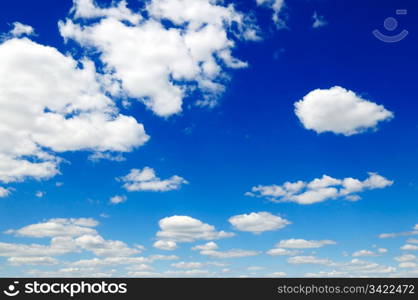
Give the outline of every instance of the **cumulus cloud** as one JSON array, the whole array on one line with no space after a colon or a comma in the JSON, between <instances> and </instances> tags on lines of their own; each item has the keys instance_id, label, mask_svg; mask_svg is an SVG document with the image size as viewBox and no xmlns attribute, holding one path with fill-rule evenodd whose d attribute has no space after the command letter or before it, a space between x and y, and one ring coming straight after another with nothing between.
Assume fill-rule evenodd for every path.
<instances>
[{"instance_id":1,"label":"cumulus cloud","mask_svg":"<svg viewBox=\"0 0 418 300\"><path fill-rule=\"evenodd\" d=\"M379 122L389 120L393 117L393 113L385 109L382 105L378 105L362 98L352 91L336 86L329 89L317 89L309 93L301 100L295 103L295 113L305 128L316 131L317 133L330 132L347 136L361 133L369 129L375 129Z\"/></svg>"},{"instance_id":2,"label":"cumulus cloud","mask_svg":"<svg viewBox=\"0 0 418 300\"><path fill-rule=\"evenodd\" d=\"M264 197L274 202L294 202L300 204L311 204L325 201L330 199L343 198L349 201L356 201L361 198L355 193L363 192L365 190L379 189L387 187L393 184L393 182L378 174L370 172L369 177L362 181L352 178L337 179L324 174L321 178L317 178L309 182L300 181L294 182L286 182L282 185L273 185L265 186L261 185L253 187L251 191L246 193L247 196L260 197Z\"/></svg>"},{"instance_id":3,"label":"cumulus cloud","mask_svg":"<svg viewBox=\"0 0 418 300\"><path fill-rule=\"evenodd\" d=\"M19 37L24 35L29 36L34 34L34 30L31 26L23 24L19 22L15 22L14 21L12 30L10 32L11 35L15 37Z\"/></svg>"},{"instance_id":4,"label":"cumulus cloud","mask_svg":"<svg viewBox=\"0 0 418 300\"><path fill-rule=\"evenodd\" d=\"M377 255L376 254L375 252L368 250L362 249L364 250L359 250L353 253L352 256L355 257L373 256Z\"/></svg>"},{"instance_id":5,"label":"cumulus cloud","mask_svg":"<svg viewBox=\"0 0 418 300\"><path fill-rule=\"evenodd\" d=\"M179 242L192 242L198 240L210 240L231 237L235 234L223 231L216 231L215 227L199 220L188 216L182 216L174 215L176 216L167 217L160 220L159 223L160 230L156 234L159 239L172 241Z\"/></svg>"},{"instance_id":6,"label":"cumulus cloud","mask_svg":"<svg viewBox=\"0 0 418 300\"><path fill-rule=\"evenodd\" d=\"M181 185L189 183L185 179L179 176L175 175L167 179L163 180L157 177L155 172L153 168L147 167L142 168L144 169L132 169L129 174L118 179L124 183L123 187L129 191L144 191L163 192L180 189Z\"/></svg>"},{"instance_id":7,"label":"cumulus cloud","mask_svg":"<svg viewBox=\"0 0 418 300\"><path fill-rule=\"evenodd\" d=\"M179 263L174 263L170 265L174 267L176 268L183 269L197 269L201 268L206 265L205 264L200 262L177 262Z\"/></svg>"},{"instance_id":8,"label":"cumulus cloud","mask_svg":"<svg viewBox=\"0 0 418 300\"><path fill-rule=\"evenodd\" d=\"M157 115L166 117L181 112L183 101L192 91L200 91L202 101L198 103L212 105L224 88L225 73L228 68L245 68L247 64L232 56L232 50L235 46L235 39L250 40L257 40L257 28L249 17L237 11L232 4L225 6L222 1L202 0L154 0L147 2L141 13L131 11L123 1L106 8L100 8L91 0L75 0L72 12L72 17L59 23L60 34L67 40L72 38L83 47L92 48L100 54L100 59L106 67L105 72L111 82L116 83L115 92L137 99L142 102Z\"/></svg>"},{"instance_id":9,"label":"cumulus cloud","mask_svg":"<svg viewBox=\"0 0 418 300\"><path fill-rule=\"evenodd\" d=\"M405 255L398 256L394 258L396 261L400 262L404 262L414 260L418 259L417 258L415 255L409 254L403 254Z\"/></svg>"},{"instance_id":10,"label":"cumulus cloud","mask_svg":"<svg viewBox=\"0 0 418 300\"><path fill-rule=\"evenodd\" d=\"M13 234L19 236L39 238L48 237L57 237L61 236L66 237L71 237L80 236L86 234L97 234L96 230L91 227L95 227L99 224L96 220L89 218L55 218L49 220L45 222L34 224L29 225L16 230L7 230L6 233L9 234Z\"/></svg>"},{"instance_id":11,"label":"cumulus cloud","mask_svg":"<svg viewBox=\"0 0 418 300\"><path fill-rule=\"evenodd\" d=\"M287 262L291 264L311 264L328 265L332 263L332 261L328 259L316 258L318 257L312 256L295 256L287 259Z\"/></svg>"},{"instance_id":12,"label":"cumulus cloud","mask_svg":"<svg viewBox=\"0 0 418 300\"><path fill-rule=\"evenodd\" d=\"M58 260L54 258L50 257L41 256L39 257L10 257L6 260L12 265L18 266L23 265L53 265L58 264Z\"/></svg>"},{"instance_id":13,"label":"cumulus cloud","mask_svg":"<svg viewBox=\"0 0 418 300\"><path fill-rule=\"evenodd\" d=\"M58 166L60 160L55 153L84 150L99 152L105 151L128 152L134 148L143 145L149 138L144 129L134 118L120 114L114 102L104 94L93 63L85 58L80 63L68 55L64 55L54 48L36 43L26 38L13 38L4 40L0 45L0 113L0 178L5 183L23 180L28 177L39 179L47 179L59 173Z\"/></svg>"},{"instance_id":14,"label":"cumulus cloud","mask_svg":"<svg viewBox=\"0 0 418 300\"><path fill-rule=\"evenodd\" d=\"M117 256L115 257L122 256L129 256L142 252L137 248L132 248L128 247L125 243L121 241L107 240L103 239L100 235L83 235L75 239L75 244L83 249L88 250L99 256Z\"/></svg>"},{"instance_id":15,"label":"cumulus cloud","mask_svg":"<svg viewBox=\"0 0 418 300\"><path fill-rule=\"evenodd\" d=\"M293 256L298 254L300 252L297 250L290 250L282 248L275 248L268 250L266 253L271 256Z\"/></svg>"},{"instance_id":16,"label":"cumulus cloud","mask_svg":"<svg viewBox=\"0 0 418 300\"><path fill-rule=\"evenodd\" d=\"M411 231L398 232L392 233L385 233L379 234L379 238L392 238L401 236L405 236L418 235L418 224L416 224Z\"/></svg>"},{"instance_id":17,"label":"cumulus cloud","mask_svg":"<svg viewBox=\"0 0 418 300\"><path fill-rule=\"evenodd\" d=\"M112 204L119 204L124 202L128 199L127 198L126 196L114 195L116 196L111 197L109 201Z\"/></svg>"},{"instance_id":18,"label":"cumulus cloud","mask_svg":"<svg viewBox=\"0 0 418 300\"><path fill-rule=\"evenodd\" d=\"M218 245L214 242L213 241L205 244L195 246L190 249L194 250L199 251L200 254L203 255L221 259L238 258L251 256L255 256L260 254L260 252L251 250L233 249L225 251L220 251L216 249L218 249Z\"/></svg>"},{"instance_id":19,"label":"cumulus cloud","mask_svg":"<svg viewBox=\"0 0 418 300\"><path fill-rule=\"evenodd\" d=\"M310 248L318 248L322 247L326 245L331 245L336 244L336 242L331 240L314 240L294 239L289 239L285 240L281 240L275 247L282 248L305 249Z\"/></svg>"},{"instance_id":20,"label":"cumulus cloud","mask_svg":"<svg viewBox=\"0 0 418 300\"><path fill-rule=\"evenodd\" d=\"M176 249L177 249L177 243L173 241L169 240L158 240L153 244L153 248L154 247L161 250L172 251Z\"/></svg>"},{"instance_id":21,"label":"cumulus cloud","mask_svg":"<svg viewBox=\"0 0 418 300\"><path fill-rule=\"evenodd\" d=\"M285 219L267 212L252 212L254 213L238 215L229 218L229 221L237 230L251 232L257 234L266 231L270 231L277 230L283 228L292 223Z\"/></svg>"},{"instance_id":22,"label":"cumulus cloud","mask_svg":"<svg viewBox=\"0 0 418 300\"><path fill-rule=\"evenodd\" d=\"M418 249L418 245L407 244L403 245L400 249L402 250L417 251Z\"/></svg>"}]
</instances>

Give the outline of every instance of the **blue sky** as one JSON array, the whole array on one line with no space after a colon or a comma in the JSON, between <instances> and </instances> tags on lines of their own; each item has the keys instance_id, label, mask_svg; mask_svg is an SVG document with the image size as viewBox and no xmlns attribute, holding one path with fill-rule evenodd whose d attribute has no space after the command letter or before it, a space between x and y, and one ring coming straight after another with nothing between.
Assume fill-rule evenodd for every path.
<instances>
[{"instance_id":1,"label":"blue sky","mask_svg":"<svg viewBox=\"0 0 418 300\"><path fill-rule=\"evenodd\" d=\"M24 0L0 3L0 77L0 137L4 142L0 149L0 190L1 220L0 259L2 276L208 276L212 277L317 276L416 276L418 271L417 208L418 129L415 86L418 67L416 33L417 4L412 1L254 1L161 0L120 2L80 0L30 2ZM406 38L394 43L382 42L371 33L376 29L389 36L408 30ZM398 27L391 31L383 25L398 21ZM397 14L396 9L407 9L407 14Z\"/></svg>"}]
</instances>

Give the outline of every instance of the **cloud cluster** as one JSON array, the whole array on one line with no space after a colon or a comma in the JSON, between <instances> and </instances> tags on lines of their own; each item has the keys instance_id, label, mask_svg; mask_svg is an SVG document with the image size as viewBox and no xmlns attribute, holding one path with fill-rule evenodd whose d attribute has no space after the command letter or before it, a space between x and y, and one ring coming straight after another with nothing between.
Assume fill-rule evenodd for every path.
<instances>
[{"instance_id":1,"label":"cloud cluster","mask_svg":"<svg viewBox=\"0 0 418 300\"><path fill-rule=\"evenodd\" d=\"M247 196L258 197L264 197L274 202L294 202L300 204L311 204L325 201L330 199L343 198L350 201L355 201L361 198L356 194L367 190L379 189L387 187L393 184L393 182L376 173L369 173L369 177L362 181L351 177L340 179L333 178L327 175L323 175L322 178L317 178L309 182L300 181L294 182L286 182L282 185L271 185L265 186L261 185L253 187L251 191L246 193Z\"/></svg>"},{"instance_id":2,"label":"cloud cluster","mask_svg":"<svg viewBox=\"0 0 418 300\"><path fill-rule=\"evenodd\" d=\"M201 95L200 104L212 105L216 100L216 96L224 90L222 82L227 68L244 68L247 64L232 56L232 50L235 45L234 39L257 40L257 29L249 17L237 11L233 5L224 6L221 1L203 0L154 0L147 2L143 11L136 13L127 8L124 1L109 8L100 8L91 0L74 0L73 17L59 23L59 28L62 36L67 40L71 39L77 42L83 47L93 49L99 53L101 62L105 65L105 72L111 82L115 83L113 91L141 101L157 115L166 117L181 112L184 98L197 88Z\"/></svg>"},{"instance_id":3,"label":"cloud cluster","mask_svg":"<svg viewBox=\"0 0 418 300\"><path fill-rule=\"evenodd\" d=\"M143 191L164 192L178 189L184 184L188 183L185 179L179 176L175 175L167 179L163 180L157 177L155 172L153 168L147 167L142 168L144 169L131 169L130 173L118 179L124 183L123 187L129 191Z\"/></svg>"},{"instance_id":4,"label":"cloud cluster","mask_svg":"<svg viewBox=\"0 0 418 300\"><path fill-rule=\"evenodd\" d=\"M351 91L338 86L327 89L317 89L309 93L301 100L295 103L295 113L305 128L316 131L317 133L330 132L347 136L361 133L369 129L374 129L379 122L389 120L393 117L393 113L385 109L382 105L378 105L362 98Z\"/></svg>"},{"instance_id":5,"label":"cloud cluster","mask_svg":"<svg viewBox=\"0 0 418 300\"><path fill-rule=\"evenodd\" d=\"M261 253L257 252L259 251L247 250L237 249L233 249L225 251L220 251L216 249L218 249L218 245L214 242L208 242L208 243L192 247L192 250L198 250L201 255L208 256L215 258L222 259L239 258L251 256L255 256Z\"/></svg>"},{"instance_id":6,"label":"cloud cluster","mask_svg":"<svg viewBox=\"0 0 418 300\"><path fill-rule=\"evenodd\" d=\"M52 152L87 150L99 152L106 151L127 152L145 143L150 138L145 133L143 125L138 123L134 118L120 114L114 102L104 94L93 63L85 58L80 63L70 56L60 53L57 49L36 43L26 38L11 38L0 43L0 119L0 180L6 183L24 180L27 176L39 179L49 178L59 173L58 166L60 159Z\"/></svg>"}]
</instances>

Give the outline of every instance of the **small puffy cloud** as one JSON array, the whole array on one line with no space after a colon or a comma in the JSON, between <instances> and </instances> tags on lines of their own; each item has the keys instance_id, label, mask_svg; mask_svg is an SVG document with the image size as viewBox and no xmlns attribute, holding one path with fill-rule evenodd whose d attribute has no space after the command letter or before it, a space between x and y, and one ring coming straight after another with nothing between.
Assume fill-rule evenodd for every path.
<instances>
[{"instance_id":1,"label":"small puffy cloud","mask_svg":"<svg viewBox=\"0 0 418 300\"><path fill-rule=\"evenodd\" d=\"M118 179L124 183L123 187L129 191L144 191L163 192L180 189L181 185L189 183L185 179L179 176L175 175L167 179L163 180L157 177L155 172L153 168L147 167L142 168L144 169L131 169L130 173Z\"/></svg>"},{"instance_id":2,"label":"small puffy cloud","mask_svg":"<svg viewBox=\"0 0 418 300\"><path fill-rule=\"evenodd\" d=\"M72 237L79 236L87 234L97 234L96 230L91 227L97 227L98 223L96 220L89 218L72 218L68 219L62 218L55 218L49 220L45 222L34 224L29 225L16 230L11 229L6 231L7 234L13 234L19 236L39 238L48 237Z\"/></svg>"},{"instance_id":3,"label":"small puffy cloud","mask_svg":"<svg viewBox=\"0 0 418 300\"><path fill-rule=\"evenodd\" d=\"M410 254L406 254L393 258L397 261L399 262L403 262L415 260L418 258L414 255Z\"/></svg>"},{"instance_id":4,"label":"small puffy cloud","mask_svg":"<svg viewBox=\"0 0 418 300\"><path fill-rule=\"evenodd\" d=\"M378 247L377 252L383 254L388 252L389 251L385 248L379 248Z\"/></svg>"},{"instance_id":5,"label":"small puffy cloud","mask_svg":"<svg viewBox=\"0 0 418 300\"><path fill-rule=\"evenodd\" d=\"M201 250L205 251L206 250L214 250L218 249L218 245L214 242L212 241L205 244L198 245L191 248L193 250Z\"/></svg>"},{"instance_id":6,"label":"small puffy cloud","mask_svg":"<svg viewBox=\"0 0 418 300\"><path fill-rule=\"evenodd\" d=\"M154 247L161 250L172 251L176 249L177 249L177 243L173 241L169 240L158 240L153 244L153 248Z\"/></svg>"},{"instance_id":7,"label":"small puffy cloud","mask_svg":"<svg viewBox=\"0 0 418 300\"><path fill-rule=\"evenodd\" d=\"M181 112L184 99L197 92L201 95L199 104L212 106L224 89L225 73L230 69L247 67L247 64L232 56L232 50L235 46L235 39L256 40L258 29L250 17L236 10L232 4L226 6L222 1L202 0L156 0L148 1L140 12L135 12L129 9L124 1L119 1L106 8L99 7L91 0L75 0L70 18L59 23L60 34L67 40L72 39L85 48L91 49L99 54L99 59L106 67L105 72L109 81L113 83L113 92L142 102L157 115L165 117ZM165 47L160 47L163 40Z\"/></svg>"},{"instance_id":8,"label":"small puffy cloud","mask_svg":"<svg viewBox=\"0 0 418 300\"><path fill-rule=\"evenodd\" d=\"M41 191L37 191L35 194L36 197L38 198L42 198L45 194L45 192Z\"/></svg>"},{"instance_id":9,"label":"small puffy cloud","mask_svg":"<svg viewBox=\"0 0 418 300\"><path fill-rule=\"evenodd\" d=\"M170 265L174 267L176 268L183 269L197 269L201 268L206 265L205 264L200 262L177 262L179 263L174 263Z\"/></svg>"},{"instance_id":10,"label":"small puffy cloud","mask_svg":"<svg viewBox=\"0 0 418 300\"><path fill-rule=\"evenodd\" d=\"M114 195L116 196L111 197L109 201L112 204L119 204L124 202L128 199L127 198L126 196Z\"/></svg>"},{"instance_id":11,"label":"small puffy cloud","mask_svg":"<svg viewBox=\"0 0 418 300\"><path fill-rule=\"evenodd\" d=\"M10 257L6 260L12 265L18 266L23 265L53 265L58 264L58 260L54 258L50 257L41 256L39 257Z\"/></svg>"},{"instance_id":12,"label":"small puffy cloud","mask_svg":"<svg viewBox=\"0 0 418 300\"><path fill-rule=\"evenodd\" d=\"M399 249L404 250L417 251L418 249L418 245L406 244L404 245Z\"/></svg>"},{"instance_id":13,"label":"small puffy cloud","mask_svg":"<svg viewBox=\"0 0 418 300\"><path fill-rule=\"evenodd\" d=\"M271 256L293 256L298 254L300 252L297 250L290 250L282 248L275 248L268 250L266 253Z\"/></svg>"},{"instance_id":14,"label":"small puffy cloud","mask_svg":"<svg viewBox=\"0 0 418 300\"><path fill-rule=\"evenodd\" d=\"M332 264L332 261L328 259L324 259L318 258L314 256L295 256L287 259L287 262L291 264L311 264L328 265Z\"/></svg>"},{"instance_id":15,"label":"small puffy cloud","mask_svg":"<svg viewBox=\"0 0 418 300\"><path fill-rule=\"evenodd\" d=\"M285 5L284 0L256 0L257 5L262 6L269 7L273 12L272 19L279 29L283 28L287 28L287 26L283 19L281 18L280 17L281 12Z\"/></svg>"},{"instance_id":16,"label":"small puffy cloud","mask_svg":"<svg viewBox=\"0 0 418 300\"><path fill-rule=\"evenodd\" d=\"M15 22L14 21L12 30L10 32L11 35L15 37L19 37L25 35L29 36L34 34L34 30L31 26L23 24L19 22Z\"/></svg>"},{"instance_id":17,"label":"small puffy cloud","mask_svg":"<svg viewBox=\"0 0 418 300\"><path fill-rule=\"evenodd\" d=\"M214 242L213 241L205 244L195 246L191 248L192 250L199 251L200 254L203 255L221 259L238 258L251 256L255 256L260 254L260 252L251 250L233 249L225 251L220 251L216 249L218 249L218 245Z\"/></svg>"},{"instance_id":18,"label":"small puffy cloud","mask_svg":"<svg viewBox=\"0 0 418 300\"><path fill-rule=\"evenodd\" d=\"M285 219L267 212L253 212L249 214L236 215L230 218L229 217L229 221L237 230L251 232L255 234L261 233L265 231L270 231L277 230L283 228L292 223Z\"/></svg>"},{"instance_id":19,"label":"small puffy cloud","mask_svg":"<svg viewBox=\"0 0 418 300\"><path fill-rule=\"evenodd\" d=\"M324 17L325 16L318 15L315 11L312 17L314 22L313 21L312 27L316 29L327 25L328 24Z\"/></svg>"},{"instance_id":20,"label":"small puffy cloud","mask_svg":"<svg viewBox=\"0 0 418 300\"><path fill-rule=\"evenodd\" d=\"M289 239L285 240L281 240L275 247L282 248L305 249L310 248L319 248L328 245L332 245L336 244L336 242L331 240L314 240L294 239Z\"/></svg>"},{"instance_id":21,"label":"small puffy cloud","mask_svg":"<svg viewBox=\"0 0 418 300\"><path fill-rule=\"evenodd\" d=\"M389 120L393 117L393 113L385 109L382 105L378 105L370 101L364 99L354 93L341 87L337 86L329 89L317 89L309 93L301 100L295 103L295 113L305 128L316 131L317 133L330 132L347 136L361 133L369 129L375 129L379 122Z\"/></svg>"},{"instance_id":22,"label":"small puffy cloud","mask_svg":"<svg viewBox=\"0 0 418 300\"><path fill-rule=\"evenodd\" d=\"M317 178L309 182L300 181L294 182L286 182L281 185L271 185L265 186L261 185L253 187L251 191L246 193L247 196L258 197L264 197L274 202L293 202L306 205L321 202L332 199L343 198L349 201L355 201L361 198L355 194L366 190L381 189L392 185L393 182L376 173L370 172L369 177L362 181L350 177L342 179L337 179L324 174L321 178Z\"/></svg>"},{"instance_id":23,"label":"small puffy cloud","mask_svg":"<svg viewBox=\"0 0 418 300\"><path fill-rule=\"evenodd\" d=\"M88 250L99 256L106 256L104 257L113 256L117 257L119 256L123 257L124 256L130 256L135 254L140 253L140 249L136 249L128 247L125 243L121 241L107 240L103 239L100 235L83 235L75 239L75 244L83 249Z\"/></svg>"},{"instance_id":24,"label":"small puffy cloud","mask_svg":"<svg viewBox=\"0 0 418 300\"><path fill-rule=\"evenodd\" d=\"M11 190L1 187L0 188L0 198L4 198L9 196L11 192L9 191Z\"/></svg>"},{"instance_id":25,"label":"small puffy cloud","mask_svg":"<svg viewBox=\"0 0 418 300\"><path fill-rule=\"evenodd\" d=\"M274 272L269 274L268 273L267 277L277 277L282 278L280 277L285 277L288 275L284 272Z\"/></svg>"},{"instance_id":26,"label":"small puffy cloud","mask_svg":"<svg viewBox=\"0 0 418 300\"><path fill-rule=\"evenodd\" d=\"M352 256L355 257L360 257L371 256L375 256L376 254L375 252L368 250L362 249L364 250L359 250L353 253Z\"/></svg>"},{"instance_id":27,"label":"small puffy cloud","mask_svg":"<svg viewBox=\"0 0 418 300\"><path fill-rule=\"evenodd\" d=\"M229 232L221 231L216 231L215 227L199 220L188 216L182 216L174 215L176 216L167 217L160 220L159 223L160 230L156 234L158 238L164 240L168 240L178 242L192 242L198 240L210 240L231 237L235 234Z\"/></svg>"}]
</instances>

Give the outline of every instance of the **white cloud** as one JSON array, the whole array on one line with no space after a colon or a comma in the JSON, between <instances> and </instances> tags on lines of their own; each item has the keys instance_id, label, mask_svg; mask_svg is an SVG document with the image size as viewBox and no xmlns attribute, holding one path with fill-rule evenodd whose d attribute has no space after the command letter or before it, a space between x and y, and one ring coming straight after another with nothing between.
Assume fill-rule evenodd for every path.
<instances>
[{"instance_id":1,"label":"white cloud","mask_svg":"<svg viewBox=\"0 0 418 300\"><path fill-rule=\"evenodd\" d=\"M50 257L41 256L39 257L11 257L6 260L11 264L16 266L25 265L53 265L58 264L58 260L54 258Z\"/></svg>"},{"instance_id":2,"label":"white cloud","mask_svg":"<svg viewBox=\"0 0 418 300\"><path fill-rule=\"evenodd\" d=\"M34 34L34 30L31 26L23 24L19 22L15 22L14 21L12 30L10 32L11 35L17 37L19 37L25 35L29 36Z\"/></svg>"},{"instance_id":3,"label":"white cloud","mask_svg":"<svg viewBox=\"0 0 418 300\"><path fill-rule=\"evenodd\" d=\"M155 256L143 257L112 257L98 258L88 259L76 261L71 263L72 266L87 267L115 266L124 265L129 265L134 268L138 265L142 265L145 263L151 263L158 260L175 260L179 258L174 255L167 256L163 255L153 255Z\"/></svg>"},{"instance_id":4,"label":"white cloud","mask_svg":"<svg viewBox=\"0 0 418 300\"><path fill-rule=\"evenodd\" d=\"M261 185L253 187L251 191L246 193L247 196L258 197L264 197L274 202L293 202L306 205L325 201L330 199L345 198L345 200L351 201L361 199L358 195L354 194L367 190L380 189L390 186L393 182L376 173L371 172L367 174L370 176L362 181L350 177L342 179L333 178L327 175L323 175L322 178L317 178L309 182L300 181L294 182L286 182L282 185L273 185L265 186Z\"/></svg>"},{"instance_id":5,"label":"white cloud","mask_svg":"<svg viewBox=\"0 0 418 300\"><path fill-rule=\"evenodd\" d=\"M293 256L298 254L300 252L297 250L290 250L282 248L274 248L272 249L271 249L266 252L268 255L275 256Z\"/></svg>"},{"instance_id":6,"label":"white cloud","mask_svg":"<svg viewBox=\"0 0 418 300\"><path fill-rule=\"evenodd\" d=\"M177 262L179 263L174 263L170 265L174 267L176 268L185 269L197 269L201 268L206 265L205 264L200 262Z\"/></svg>"},{"instance_id":7,"label":"white cloud","mask_svg":"<svg viewBox=\"0 0 418 300\"><path fill-rule=\"evenodd\" d=\"M172 251L176 249L177 249L177 243L173 241L169 240L158 240L153 244L153 248L154 247L161 250Z\"/></svg>"},{"instance_id":8,"label":"white cloud","mask_svg":"<svg viewBox=\"0 0 418 300\"><path fill-rule=\"evenodd\" d=\"M361 133L369 129L375 129L378 123L393 118L393 113L385 109L382 105L378 105L362 98L353 92L338 86L328 89L317 89L309 93L301 100L295 103L295 113L306 129L314 130L318 133L331 132L348 136Z\"/></svg>"},{"instance_id":9,"label":"white cloud","mask_svg":"<svg viewBox=\"0 0 418 300\"><path fill-rule=\"evenodd\" d=\"M112 204L119 204L124 202L128 199L127 198L126 196L114 195L116 196L111 197L109 201Z\"/></svg>"},{"instance_id":10,"label":"white cloud","mask_svg":"<svg viewBox=\"0 0 418 300\"><path fill-rule=\"evenodd\" d=\"M89 218L72 218L68 219L62 218L55 218L49 220L45 222L34 224L29 225L16 230L7 230L6 233L9 234L13 234L18 236L33 237L37 238L50 237L56 237L60 236L67 237L71 237L80 236L86 234L97 234L96 230L91 227L97 227L98 223L96 220Z\"/></svg>"},{"instance_id":11,"label":"white cloud","mask_svg":"<svg viewBox=\"0 0 418 300\"><path fill-rule=\"evenodd\" d=\"M260 254L260 252L251 250L233 249L225 251L218 251L218 245L214 242L213 241L205 244L195 246L190 249L197 251L202 255L223 259L234 258L238 258L251 256L255 256Z\"/></svg>"},{"instance_id":12,"label":"white cloud","mask_svg":"<svg viewBox=\"0 0 418 300\"><path fill-rule=\"evenodd\" d=\"M375 252L368 250L362 249L364 250L359 250L353 253L352 256L355 257L373 256L377 255L376 254Z\"/></svg>"},{"instance_id":13,"label":"white cloud","mask_svg":"<svg viewBox=\"0 0 418 300\"><path fill-rule=\"evenodd\" d=\"M268 7L273 10L273 13L272 18L275 23L279 29L282 28L287 28L285 21L281 18L280 14L282 10L285 5L284 0L256 0L257 4L257 5L264 6Z\"/></svg>"},{"instance_id":14,"label":"white cloud","mask_svg":"<svg viewBox=\"0 0 418 300\"><path fill-rule=\"evenodd\" d=\"M218 245L214 242L212 241L205 244L198 245L191 248L193 250L201 250L205 251L206 250L214 250L218 249Z\"/></svg>"},{"instance_id":15,"label":"white cloud","mask_svg":"<svg viewBox=\"0 0 418 300\"><path fill-rule=\"evenodd\" d=\"M294 239L288 239L286 240L282 240L278 243L277 243L276 247L281 248L305 249L308 248L318 248L322 247L326 245L332 245L336 244L336 242L331 240L314 240Z\"/></svg>"},{"instance_id":16,"label":"white cloud","mask_svg":"<svg viewBox=\"0 0 418 300\"><path fill-rule=\"evenodd\" d=\"M266 276L269 277L285 277L288 275L284 272L274 272L268 275Z\"/></svg>"},{"instance_id":17,"label":"white cloud","mask_svg":"<svg viewBox=\"0 0 418 300\"><path fill-rule=\"evenodd\" d=\"M59 173L58 165L61 160L52 152L60 152L86 150L98 152L105 151L127 152L145 143L149 138L145 133L143 125L138 123L134 118L120 114L113 101L104 94L93 63L85 58L80 63L69 56L64 55L54 48L38 44L26 38L19 39L13 38L0 43L0 115L0 181L6 182L21 181L28 177L39 179L47 179Z\"/></svg>"},{"instance_id":18,"label":"white cloud","mask_svg":"<svg viewBox=\"0 0 418 300\"><path fill-rule=\"evenodd\" d=\"M417 251L418 249L418 245L404 244L406 245L404 245L399 249L404 250L408 250Z\"/></svg>"},{"instance_id":19,"label":"white cloud","mask_svg":"<svg viewBox=\"0 0 418 300\"><path fill-rule=\"evenodd\" d=\"M399 264L399 267L402 268L417 268L418 266L418 264L414 262L403 262Z\"/></svg>"},{"instance_id":20,"label":"white cloud","mask_svg":"<svg viewBox=\"0 0 418 300\"><path fill-rule=\"evenodd\" d=\"M0 243L0 256L13 257L29 257L36 256L34 257L45 256L56 256L78 251L76 246L74 244L72 238L68 237L53 237L51 241L50 245L33 244L26 244L4 243Z\"/></svg>"},{"instance_id":21,"label":"white cloud","mask_svg":"<svg viewBox=\"0 0 418 300\"><path fill-rule=\"evenodd\" d=\"M156 176L155 170L149 167L145 167L142 169L131 169L130 173L118 179L124 183L123 187L129 191L144 191L163 192L180 189L181 185L189 183L185 179L179 176L175 175L167 179L162 180Z\"/></svg>"},{"instance_id":22,"label":"white cloud","mask_svg":"<svg viewBox=\"0 0 418 300\"><path fill-rule=\"evenodd\" d=\"M8 197L10 194L11 193L10 190L2 187L0 187L0 198Z\"/></svg>"},{"instance_id":23,"label":"white cloud","mask_svg":"<svg viewBox=\"0 0 418 300\"><path fill-rule=\"evenodd\" d=\"M385 248L378 248L377 252L378 250L378 254L379 253L383 254L388 252L389 251Z\"/></svg>"},{"instance_id":24,"label":"white cloud","mask_svg":"<svg viewBox=\"0 0 418 300\"><path fill-rule=\"evenodd\" d=\"M114 257L123 256L130 256L135 254L140 253L140 249L136 249L128 247L125 243L121 241L105 240L101 236L97 235L84 235L75 239L75 244L81 247L86 250L92 251L95 255L108 257L109 256L116 256Z\"/></svg>"},{"instance_id":25,"label":"white cloud","mask_svg":"<svg viewBox=\"0 0 418 300\"><path fill-rule=\"evenodd\" d=\"M415 255L409 254L405 254L394 258L396 261L400 262L404 262L414 260L416 260L417 257Z\"/></svg>"},{"instance_id":26,"label":"white cloud","mask_svg":"<svg viewBox=\"0 0 418 300\"><path fill-rule=\"evenodd\" d=\"M44 197L45 193L46 192L41 191L37 191L35 194L35 195L37 198L41 198Z\"/></svg>"},{"instance_id":27,"label":"white cloud","mask_svg":"<svg viewBox=\"0 0 418 300\"><path fill-rule=\"evenodd\" d=\"M254 212L247 214L237 215L229 218L229 222L233 225L236 230L251 232L257 234L266 231L270 231L277 230L283 228L292 223L285 219L267 212Z\"/></svg>"},{"instance_id":28,"label":"white cloud","mask_svg":"<svg viewBox=\"0 0 418 300\"><path fill-rule=\"evenodd\" d=\"M287 262L291 264L313 264L328 265L332 263L333 262L328 259L323 259L312 256L295 256L287 259Z\"/></svg>"},{"instance_id":29,"label":"white cloud","mask_svg":"<svg viewBox=\"0 0 418 300\"><path fill-rule=\"evenodd\" d=\"M216 231L214 226L204 223L197 219L187 216L178 216L177 215L173 216L164 218L159 221L160 231L157 232L157 237L161 239L174 241L177 242L192 242L198 240L207 240L225 238L233 236L235 234L229 232L221 231Z\"/></svg>"},{"instance_id":30,"label":"white cloud","mask_svg":"<svg viewBox=\"0 0 418 300\"><path fill-rule=\"evenodd\" d=\"M67 40L72 39L78 42L81 46L95 49L100 55L100 59L106 67L105 71L111 81L120 86L114 91L142 102L157 115L166 117L181 112L184 98L188 96L190 91L198 87L203 99L200 103L212 104L224 88L222 82L226 68L237 68L246 67L245 63L232 56L231 52L235 45L232 35L239 39L254 40L258 38L257 29L249 17L235 10L233 5L224 6L221 1L203 0L153 0L148 2L141 14L130 11L123 2L108 8L99 8L90 0L74 1L73 13L74 18L59 23L61 35ZM82 18L101 18L87 24L82 19L79 25L77 21ZM166 20L170 21L173 25L161 24Z\"/></svg>"},{"instance_id":31,"label":"white cloud","mask_svg":"<svg viewBox=\"0 0 418 300\"><path fill-rule=\"evenodd\" d=\"M320 15L316 14L318 13L316 12L315 11L312 17L314 22L313 21L312 27L315 28L319 28L327 25L328 24L324 17Z\"/></svg>"}]
</instances>

